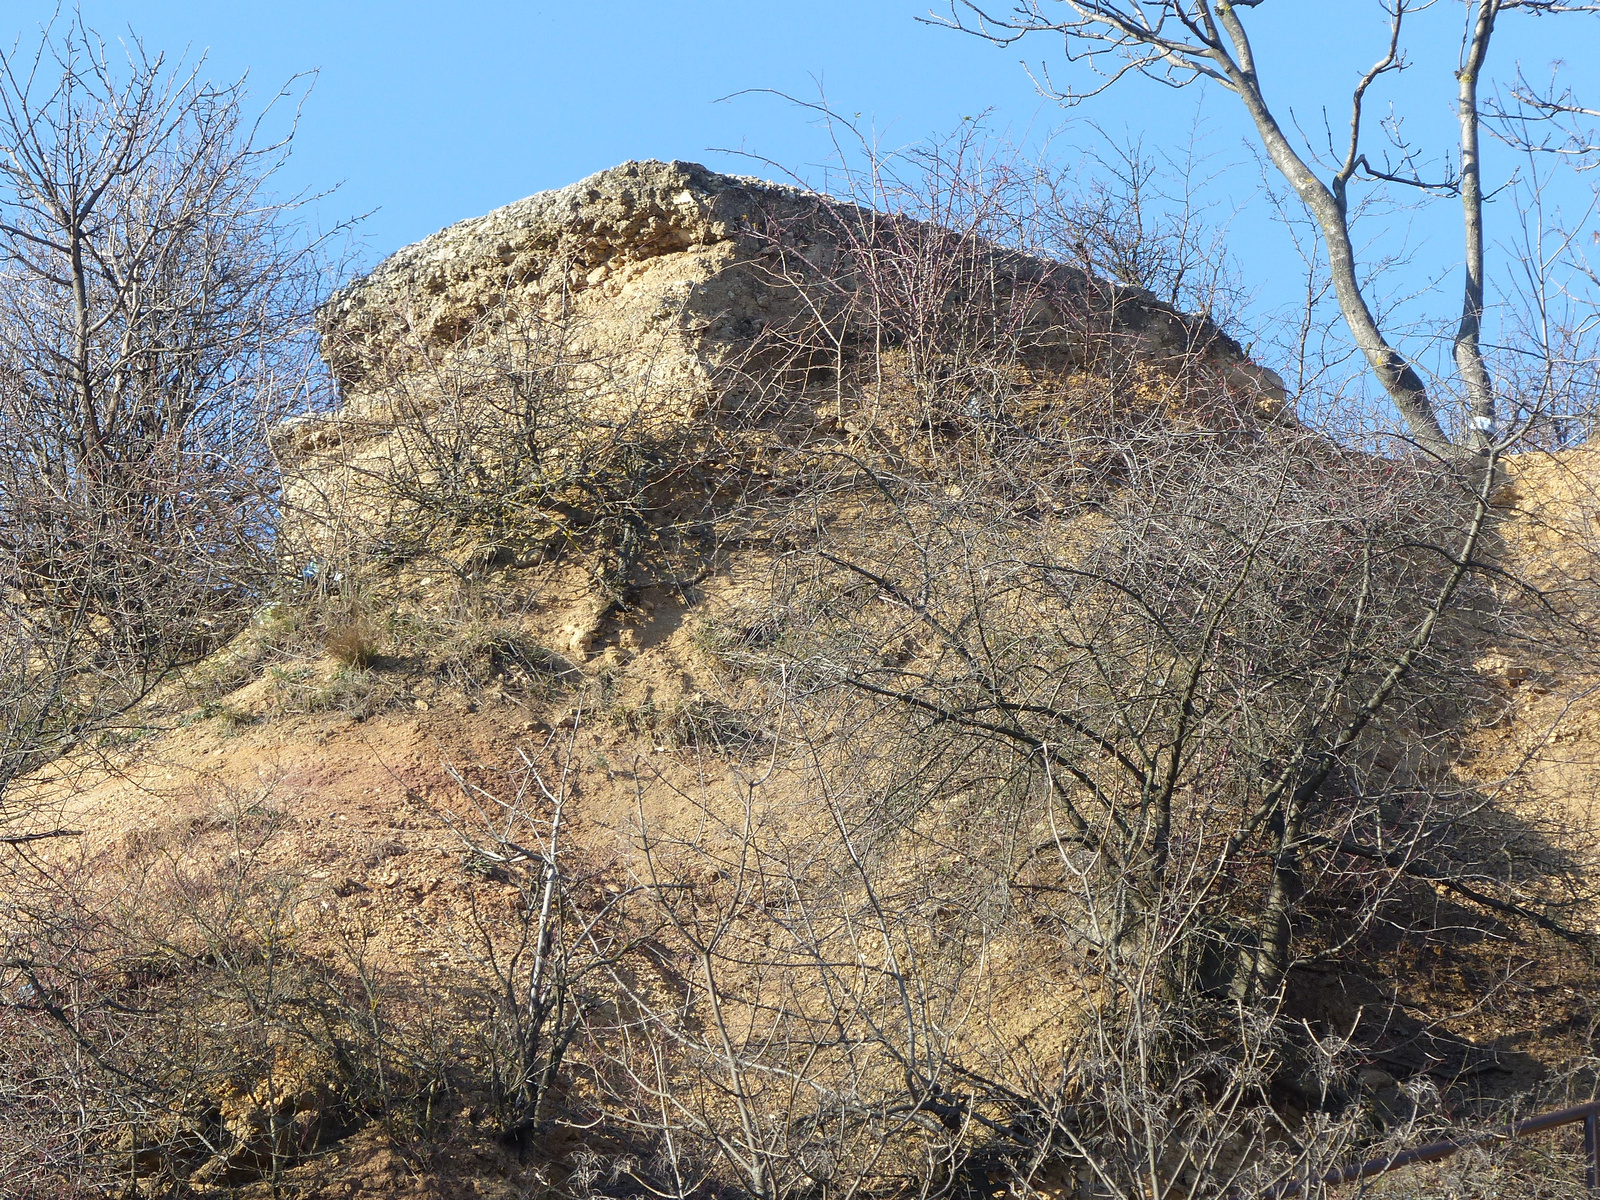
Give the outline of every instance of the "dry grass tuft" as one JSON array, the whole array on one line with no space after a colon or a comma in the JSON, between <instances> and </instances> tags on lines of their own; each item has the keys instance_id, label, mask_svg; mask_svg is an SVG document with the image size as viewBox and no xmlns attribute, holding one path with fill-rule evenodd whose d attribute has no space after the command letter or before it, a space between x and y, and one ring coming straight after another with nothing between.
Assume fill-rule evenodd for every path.
<instances>
[{"instance_id":1,"label":"dry grass tuft","mask_svg":"<svg viewBox=\"0 0 1600 1200\"><path fill-rule=\"evenodd\" d=\"M324 647L328 654L341 665L364 671L375 664L379 657L379 644L377 634L365 620L356 619L330 627L325 639Z\"/></svg>"}]
</instances>

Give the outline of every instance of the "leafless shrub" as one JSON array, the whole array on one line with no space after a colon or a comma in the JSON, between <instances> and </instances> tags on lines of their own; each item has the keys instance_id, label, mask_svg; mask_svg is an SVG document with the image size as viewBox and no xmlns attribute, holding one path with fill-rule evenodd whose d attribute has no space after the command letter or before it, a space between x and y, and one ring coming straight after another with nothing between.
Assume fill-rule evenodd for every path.
<instances>
[{"instance_id":1,"label":"leafless shrub","mask_svg":"<svg viewBox=\"0 0 1600 1200\"><path fill-rule=\"evenodd\" d=\"M936 1028L942 997L928 997L900 967L913 929L867 903L840 907L841 890L822 855L774 853L780 829L763 814L757 784L749 783L727 805L704 795L685 795L696 813L683 832L643 826L644 883L665 917L663 970L647 981L620 980L639 1016L633 1037L616 1049L613 1070L628 1121L649 1138L653 1154L642 1180L648 1187L691 1190L695 1180L765 1198L805 1194L815 1189L936 1188L960 1172L971 1114L941 1102L950 1031Z\"/></svg>"},{"instance_id":2,"label":"leafless shrub","mask_svg":"<svg viewBox=\"0 0 1600 1200\"><path fill-rule=\"evenodd\" d=\"M97 37L75 20L0 58L0 257L0 578L4 733L0 779L5 784L132 705L180 664L194 661L242 625L270 580L275 471L261 428L303 398L313 377L305 323L318 281L315 262L292 226L293 205L269 197L269 180L290 145L247 117L242 86L206 83L201 64L177 66L131 42L120 65Z\"/></svg>"},{"instance_id":3,"label":"leafless shrub","mask_svg":"<svg viewBox=\"0 0 1600 1200\"><path fill-rule=\"evenodd\" d=\"M690 461L705 466L715 457L694 449L704 432L687 421L698 399L653 381L651 363L662 347L612 347L589 320L556 298L548 310L525 311L510 300L466 331L448 353L432 354L422 336L394 376L362 381L372 393L337 417L327 447L308 450L299 467L301 504L320 515L308 551L326 568L344 554L352 571L376 553L384 564L425 559L464 574L505 566L532 565L579 552L602 592L621 602L639 586L642 563L670 579L703 534L674 484ZM328 537L350 540L349 551L335 550Z\"/></svg>"},{"instance_id":4,"label":"leafless shrub","mask_svg":"<svg viewBox=\"0 0 1600 1200\"><path fill-rule=\"evenodd\" d=\"M1150 152L1137 140L1114 141L1104 130L1096 130L1097 143L1071 171L1043 173L1034 236L1040 251L1081 266L1100 277L1153 294L1177 310L1205 316L1226 332L1235 333L1243 316L1244 290L1229 248L1227 222L1218 220L1200 193L1216 168L1193 140L1175 152Z\"/></svg>"},{"instance_id":5,"label":"leafless shrub","mask_svg":"<svg viewBox=\"0 0 1600 1200\"><path fill-rule=\"evenodd\" d=\"M881 154L848 122L821 108L836 137L852 144L828 182L840 196L818 196L813 212L776 214L757 232L767 248L749 269L775 292L793 298L787 319L770 321L726 386L745 393L775 392L766 409L793 408L795 393L811 398L814 425L788 438L817 456L782 468L789 480L828 469L828 455L847 455L871 469L923 471L956 488L982 487L1018 505L1052 505L1093 496L1114 480L1153 418L1208 428L1281 413L1285 396L1273 374L1251 364L1216 319L1230 314L1228 258L1199 248L1208 235L1191 179L1178 197L1157 201L1153 161L1129 149L1098 192L1086 197L1069 172L986 136L975 122L953 136L897 154ZM1205 313L1186 313L1151 289L1184 300L1204 300ZM1107 280L1108 255L1120 273Z\"/></svg>"},{"instance_id":6,"label":"leafless shrub","mask_svg":"<svg viewBox=\"0 0 1600 1200\"><path fill-rule=\"evenodd\" d=\"M558 1119L571 1127L592 1124L593 1088L573 1087L572 1077L593 1075L592 1043L615 1018L606 976L633 956L638 935L626 918L630 893L607 870L586 861L573 844L567 807L572 794L574 722L535 752L520 751L522 769L504 794L488 789L477 773L452 767L466 809L458 815L440 814L462 842L467 869L505 890L497 899L473 892L464 912L450 918L439 932L458 947L458 980L476 1025L466 1039L476 1050L485 1088L505 1142L522 1146Z\"/></svg>"},{"instance_id":7,"label":"leafless shrub","mask_svg":"<svg viewBox=\"0 0 1600 1200\"><path fill-rule=\"evenodd\" d=\"M1449 1128L1446 1110L1466 1097L1419 1077L1391 1097L1359 1071L1373 1032L1296 1018L1296 979L1322 962L1369 953L1374 936L1398 929L1447 940L1463 913L1587 945L1588 867L1526 814L1459 785L1448 770L1452 738L1495 693L1471 665L1482 644L1519 615L1494 603L1486 498L1450 468L1350 455L1308 433L1272 426L1204 437L1150 428L1137 475L1089 509L1047 518L959 498L913 474L871 476L881 520L845 525L798 513L772 596L785 636L742 654L766 667L771 707L744 715L772 729L767 774L676 793L690 816L641 822L640 884L664 917L661 975L619 980L639 1021L608 1072L618 1107L656 1150L633 1168L649 1187L671 1191L699 1179L773 1198L825 1189L954 1194L997 1187L1098 1196L1246 1194ZM850 486L845 475L815 499L829 506Z\"/></svg>"}]
</instances>

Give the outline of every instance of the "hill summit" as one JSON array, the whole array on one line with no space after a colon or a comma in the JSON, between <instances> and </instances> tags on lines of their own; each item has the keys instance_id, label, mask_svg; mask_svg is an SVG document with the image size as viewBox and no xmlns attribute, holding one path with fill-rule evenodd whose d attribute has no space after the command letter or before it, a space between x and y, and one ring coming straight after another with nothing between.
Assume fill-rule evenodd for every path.
<instances>
[{"instance_id":1,"label":"hill summit","mask_svg":"<svg viewBox=\"0 0 1600 1200\"><path fill-rule=\"evenodd\" d=\"M77 1041L44 1022L28 1050L91 1083L60 1107L27 1093L64 1145L92 1111L86 1163L129 1195L550 1196L1082 1195L1261 1190L1498 1101L1591 1080L1593 964L1566 948L1592 938L1597 699L1587 646L1600 509L1586 451L1513 462L1491 512L1438 463L1352 451L1293 419L1282 384L1209 319L998 239L686 163L635 162L455 225L397 253L331 297L318 321L340 404L274 431L283 477L285 586L231 642L158 693L128 733L32 779L33 800L72 844L51 842L18 869L14 945L44 945L92 1020Z\"/></svg>"}]
</instances>

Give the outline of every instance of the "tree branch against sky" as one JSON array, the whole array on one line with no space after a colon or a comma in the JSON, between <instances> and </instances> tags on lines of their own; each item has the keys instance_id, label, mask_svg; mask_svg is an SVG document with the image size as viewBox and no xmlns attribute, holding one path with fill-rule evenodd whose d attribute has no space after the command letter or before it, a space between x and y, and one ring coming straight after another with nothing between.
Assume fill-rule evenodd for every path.
<instances>
[{"instance_id":1,"label":"tree branch against sky","mask_svg":"<svg viewBox=\"0 0 1600 1200\"><path fill-rule=\"evenodd\" d=\"M1389 143L1383 156L1367 148L1372 139L1372 90L1379 80L1408 68L1416 15L1438 7L1438 0L1380 0L1363 11L1380 12L1389 24L1386 45L1349 89L1348 141L1338 150L1330 129L1327 155L1308 143L1289 116L1295 96L1287 82L1299 63L1260 55L1249 26L1266 21L1267 0L1024 0L1005 10L973 0L954 0L944 24L1004 45L1035 35L1056 34L1073 77L1059 87L1047 71L1041 77L1044 90L1066 104L1077 105L1138 74L1178 90L1208 82L1236 96L1267 156L1316 221L1342 316L1370 371L1403 419L1410 436L1423 451L1443 457L1487 455L1497 436L1496 385L1484 349L1486 228L1481 138L1489 120L1511 123L1524 111L1575 118L1588 111L1568 93L1540 95L1522 83L1507 90L1491 111L1483 103L1485 75L1501 18L1600 13L1600 5L1539 0L1470 0L1456 5L1465 16L1454 83L1459 140L1451 147L1425 148L1408 140L1395 116L1381 123ZM1358 181L1416 187L1428 193L1454 195L1461 201L1461 301L1452 342L1456 391L1466 419L1458 424L1449 420L1447 388L1429 384L1375 307L1352 232L1351 184ZM1418 164L1442 156L1448 165L1438 179L1424 179Z\"/></svg>"},{"instance_id":2,"label":"tree branch against sky","mask_svg":"<svg viewBox=\"0 0 1600 1200\"><path fill-rule=\"evenodd\" d=\"M0 817L7 815L6 787L45 755L58 755L120 715L180 666L202 657L245 622L271 581L278 481L263 430L312 395L320 378L311 359L308 315L323 283L315 240L297 227L296 201L274 197L271 177L288 152L294 126L273 138L247 110L243 82L217 86L206 81L203 61L173 62L132 37L113 47L76 17L0 53L0 643Z\"/></svg>"}]
</instances>

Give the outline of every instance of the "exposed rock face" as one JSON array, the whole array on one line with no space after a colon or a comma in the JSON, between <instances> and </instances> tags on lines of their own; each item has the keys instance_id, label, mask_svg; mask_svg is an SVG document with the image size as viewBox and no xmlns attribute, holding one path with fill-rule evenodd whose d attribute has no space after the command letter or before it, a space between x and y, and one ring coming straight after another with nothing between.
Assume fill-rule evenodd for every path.
<instances>
[{"instance_id":1,"label":"exposed rock face","mask_svg":"<svg viewBox=\"0 0 1600 1200\"><path fill-rule=\"evenodd\" d=\"M812 204L801 192L757 181L718 175L692 163L626 163L559 190L541 193L450 227L398 252L334 297L323 312L324 351L346 385L357 385L384 359L422 347L435 350L451 347L483 317L513 305L563 298L613 306L617 321L677 322L699 342L737 338L736 323L760 302L731 286L730 267L762 249L751 244L751 226L765 213L789 218Z\"/></svg>"},{"instance_id":2,"label":"exposed rock face","mask_svg":"<svg viewBox=\"0 0 1600 1200\"><path fill-rule=\"evenodd\" d=\"M595 340L615 350L642 352L658 387L679 392L680 402L709 401L719 369L745 354L763 331L795 316L804 274L839 273L838 213L871 219L859 209L836 205L797 189L746 177L723 176L691 162L629 162L559 190L541 193L455 225L400 251L336 295L322 312L323 351L351 397L379 389L381 380L425 354L436 358L458 346L489 317L565 305L593 321ZM1156 364L1196 354L1217 370L1229 387L1253 395L1264 407L1282 404L1282 382L1249 362L1238 346L1204 318L1184 315L1143 292L1109 284L1070 266L1002 253L1002 271L1022 276L1049 273L1053 294L1079 307L1077 314L1051 313L1053 319L1124 336L1130 353ZM781 270L773 265L779 246L792 250Z\"/></svg>"},{"instance_id":3,"label":"exposed rock face","mask_svg":"<svg viewBox=\"0 0 1600 1200\"><path fill-rule=\"evenodd\" d=\"M280 431L278 447L291 467L290 494L324 559L330 524L408 525L381 483L401 477L428 488L473 456L479 509L486 491L549 496L551 479L593 476L584 459L627 441L712 430L737 437L757 429L755 452L778 440L856 436L864 424L902 423L886 440L909 446L933 425L928 396L893 359L989 357L957 383L934 386L939 402L956 408L994 401L983 378L1064 426L1093 419L1072 400L1094 379L1103 412L1138 407L1279 411L1283 387L1206 318L1181 313L1145 292L1108 283L1086 272L758 179L719 175L693 163L632 162L457 224L398 252L334 296L320 314L323 353L344 389L344 406L330 417L303 420ZM917 351L899 351L873 315L884 310L884 280L867 274L880 244L918 271L917 248L940 240L965 270L913 281L909 303L933 302L940 320L952 309L991 306L951 337L935 334ZM513 463L494 448L537 440L541 447ZM994 325L1004 327L997 356L980 343ZM1116 362L1131 367L1120 384L1106 383ZM445 510L436 497L421 509L429 520ZM1145 394L1129 405L1120 393L1142 385Z\"/></svg>"}]
</instances>

